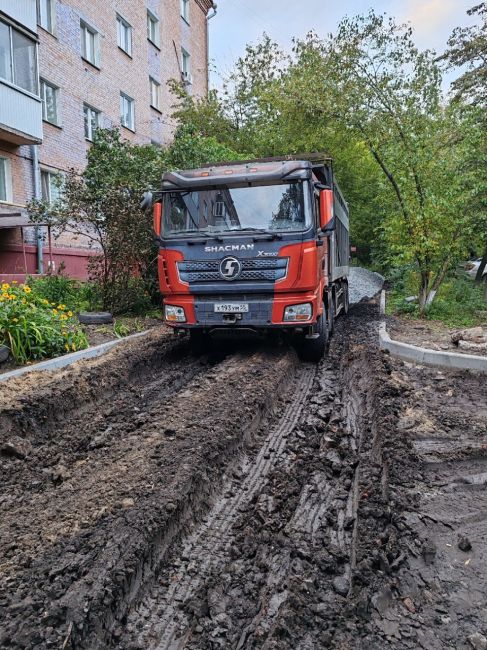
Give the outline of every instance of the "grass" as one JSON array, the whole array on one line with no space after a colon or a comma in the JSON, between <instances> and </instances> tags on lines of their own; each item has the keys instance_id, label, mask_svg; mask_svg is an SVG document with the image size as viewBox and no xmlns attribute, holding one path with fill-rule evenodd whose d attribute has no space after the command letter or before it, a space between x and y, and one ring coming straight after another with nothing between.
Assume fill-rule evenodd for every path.
<instances>
[{"instance_id":1,"label":"grass","mask_svg":"<svg viewBox=\"0 0 487 650\"><path fill-rule=\"evenodd\" d=\"M434 301L426 315L426 320L439 321L450 329L472 327L487 323L487 303L485 297L485 286L477 285L470 279L463 275L456 275L444 281ZM405 298L414 295L415 291L412 278L408 277L393 285L393 288L388 298L386 310L388 314L415 319L419 318L418 303L405 302Z\"/></svg>"}]
</instances>

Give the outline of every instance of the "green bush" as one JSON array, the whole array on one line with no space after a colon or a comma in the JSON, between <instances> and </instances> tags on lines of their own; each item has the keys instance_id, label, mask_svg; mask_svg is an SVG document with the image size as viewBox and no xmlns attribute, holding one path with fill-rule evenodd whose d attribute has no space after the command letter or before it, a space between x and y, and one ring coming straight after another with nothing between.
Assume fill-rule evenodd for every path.
<instances>
[{"instance_id":1,"label":"green bush","mask_svg":"<svg viewBox=\"0 0 487 650\"><path fill-rule=\"evenodd\" d=\"M14 359L18 363L25 363L29 361L52 357L85 348L89 345L86 336L76 324L74 313L63 302L51 301L36 294L29 285L4 283L1 287L0 300L0 343L8 346Z\"/></svg>"}]
</instances>

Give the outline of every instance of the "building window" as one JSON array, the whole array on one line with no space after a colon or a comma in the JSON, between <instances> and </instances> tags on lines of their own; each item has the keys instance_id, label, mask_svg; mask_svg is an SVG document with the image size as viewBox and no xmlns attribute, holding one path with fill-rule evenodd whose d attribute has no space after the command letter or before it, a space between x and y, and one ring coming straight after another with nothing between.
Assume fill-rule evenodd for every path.
<instances>
[{"instance_id":1,"label":"building window","mask_svg":"<svg viewBox=\"0 0 487 650\"><path fill-rule=\"evenodd\" d=\"M41 189L43 202L54 203L60 198L61 194L62 174L45 170L41 170Z\"/></svg>"},{"instance_id":2,"label":"building window","mask_svg":"<svg viewBox=\"0 0 487 650\"><path fill-rule=\"evenodd\" d=\"M182 70L181 68L182 79L185 84L191 84L192 82L191 74L190 69L190 55L187 51L182 48L181 50L182 60Z\"/></svg>"},{"instance_id":3,"label":"building window","mask_svg":"<svg viewBox=\"0 0 487 650\"><path fill-rule=\"evenodd\" d=\"M12 200L11 193L11 175L10 160L5 158L0 158L0 201L8 202Z\"/></svg>"},{"instance_id":4,"label":"building window","mask_svg":"<svg viewBox=\"0 0 487 650\"><path fill-rule=\"evenodd\" d=\"M85 138L90 141L92 141L95 130L99 127L99 123L100 111L97 110L86 104L83 105L84 121L84 128Z\"/></svg>"},{"instance_id":5,"label":"building window","mask_svg":"<svg viewBox=\"0 0 487 650\"><path fill-rule=\"evenodd\" d=\"M59 92L59 88L42 79L40 81L40 92L42 103L42 116L43 120L59 126L60 123L59 118L58 106Z\"/></svg>"},{"instance_id":6,"label":"building window","mask_svg":"<svg viewBox=\"0 0 487 650\"><path fill-rule=\"evenodd\" d=\"M99 62L100 58L99 53L99 33L82 21L80 22L81 29L82 51L83 58L94 66L99 67Z\"/></svg>"},{"instance_id":7,"label":"building window","mask_svg":"<svg viewBox=\"0 0 487 650\"><path fill-rule=\"evenodd\" d=\"M38 90L37 77L37 61L36 46L35 42L5 23L0 20L0 77L29 92L36 94Z\"/></svg>"},{"instance_id":8,"label":"building window","mask_svg":"<svg viewBox=\"0 0 487 650\"><path fill-rule=\"evenodd\" d=\"M131 57L132 54L132 28L130 24L124 19L119 15L117 15L117 39L118 47Z\"/></svg>"},{"instance_id":9,"label":"building window","mask_svg":"<svg viewBox=\"0 0 487 650\"><path fill-rule=\"evenodd\" d=\"M189 23L189 0L180 0L181 10L181 15L184 20L188 23Z\"/></svg>"},{"instance_id":10,"label":"building window","mask_svg":"<svg viewBox=\"0 0 487 650\"><path fill-rule=\"evenodd\" d=\"M150 88L150 103L153 108L160 110L160 84L153 78L149 76Z\"/></svg>"},{"instance_id":11,"label":"building window","mask_svg":"<svg viewBox=\"0 0 487 650\"><path fill-rule=\"evenodd\" d=\"M147 36L150 41L159 48L159 20L154 14L147 10Z\"/></svg>"},{"instance_id":12,"label":"building window","mask_svg":"<svg viewBox=\"0 0 487 650\"><path fill-rule=\"evenodd\" d=\"M135 132L134 100L123 93L120 93L120 103L121 125Z\"/></svg>"},{"instance_id":13,"label":"building window","mask_svg":"<svg viewBox=\"0 0 487 650\"><path fill-rule=\"evenodd\" d=\"M37 0L37 23L44 29L54 35L55 25L55 4L56 0Z\"/></svg>"}]
</instances>

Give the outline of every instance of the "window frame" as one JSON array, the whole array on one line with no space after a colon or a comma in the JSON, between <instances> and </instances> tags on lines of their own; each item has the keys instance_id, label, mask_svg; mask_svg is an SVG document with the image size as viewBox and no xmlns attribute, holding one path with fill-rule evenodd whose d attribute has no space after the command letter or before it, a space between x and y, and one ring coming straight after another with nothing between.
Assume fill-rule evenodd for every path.
<instances>
[{"instance_id":1,"label":"window frame","mask_svg":"<svg viewBox=\"0 0 487 650\"><path fill-rule=\"evenodd\" d=\"M60 117L59 102L60 88L56 85L50 82L43 78L39 78L39 92L42 105L42 117L43 121L55 126L60 127L62 126ZM46 86L54 91L55 117L55 121L49 120L47 112L47 104L46 100L45 91Z\"/></svg>"},{"instance_id":2,"label":"window frame","mask_svg":"<svg viewBox=\"0 0 487 650\"><path fill-rule=\"evenodd\" d=\"M185 48L181 47L181 76L184 84L192 84L191 65L191 56L189 52Z\"/></svg>"},{"instance_id":3,"label":"window frame","mask_svg":"<svg viewBox=\"0 0 487 650\"><path fill-rule=\"evenodd\" d=\"M81 46L81 58L91 65L99 69L100 67L100 33L91 25L84 20L80 18ZM87 51L86 34L91 34L93 37L93 60L88 58L89 52Z\"/></svg>"},{"instance_id":4,"label":"window frame","mask_svg":"<svg viewBox=\"0 0 487 650\"><path fill-rule=\"evenodd\" d=\"M150 107L161 113L161 94L160 96L161 83L159 82L153 77L149 74L150 98ZM155 104L153 101L153 89L155 89L157 102Z\"/></svg>"},{"instance_id":5,"label":"window frame","mask_svg":"<svg viewBox=\"0 0 487 650\"><path fill-rule=\"evenodd\" d=\"M118 12L116 15L117 37L117 42L118 48L122 51L127 55L132 58L133 36L132 38L133 29L132 25L121 15ZM127 44L128 49L124 48ZM122 29L124 30L122 35ZM125 43L122 41L126 41Z\"/></svg>"},{"instance_id":6,"label":"window frame","mask_svg":"<svg viewBox=\"0 0 487 650\"><path fill-rule=\"evenodd\" d=\"M51 169L41 167L40 170L41 190L42 200L51 205L60 198L61 192L61 188L57 188L58 193L57 197L53 199L52 194L52 188L51 181L52 183L52 178L57 177L62 180L64 178L64 174L59 171L55 171ZM48 185L49 195L47 198L44 196L43 189L44 187L43 176L48 175Z\"/></svg>"},{"instance_id":7,"label":"window frame","mask_svg":"<svg viewBox=\"0 0 487 650\"><path fill-rule=\"evenodd\" d=\"M37 24L44 30L53 35L57 34L56 33L56 0L37 0ZM43 3L47 4L46 5L45 10L47 15L43 16ZM44 24L44 18L46 19L47 24Z\"/></svg>"},{"instance_id":8,"label":"window frame","mask_svg":"<svg viewBox=\"0 0 487 650\"><path fill-rule=\"evenodd\" d=\"M120 120L121 126L135 133L136 129L135 128L135 99L131 97L122 91L120 91ZM124 112L122 109L122 101L125 100L129 102L131 109L130 113L132 122L132 125L125 124L123 120L124 116Z\"/></svg>"},{"instance_id":9,"label":"window frame","mask_svg":"<svg viewBox=\"0 0 487 650\"><path fill-rule=\"evenodd\" d=\"M5 190L5 199L0 194L0 203L13 203L12 188L12 171L11 162L10 158L4 156L0 156L0 173L3 177L3 182Z\"/></svg>"},{"instance_id":10,"label":"window frame","mask_svg":"<svg viewBox=\"0 0 487 650\"><path fill-rule=\"evenodd\" d=\"M91 117L91 114L95 114L97 123L96 129L100 128L100 121L101 111L88 104L85 101L83 104L83 122L84 122L83 126L84 130L85 140L92 142L93 140L93 134L94 134ZM88 120L89 130L89 136L86 132L86 128L85 111L89 111L90 115Z\"/></svg>"},{"instance_id":11,"label":"window frame","mask_svg":"<svg viewBox=\"0 0 487 650\"><path fill-rule=\"evenodd\" d=\"M190 23L190 13L189 8L190 0L180 0L180 14L184 21L189 25Z\"/></svg>"},{"instance_id":12,"label":"window frame","mask_svg":"<svg viewBox=\"0 0 487 650\"><path fill-rule=\"evenodd\" d=\"M158 48L160 48L160 35L159 31L160 19L151 11L147 8L147 38L152 44ZM155 25L155 40L152 38L151 31L151 24Z\"/></svg>"},{"instance_id":13,"label":"window frame","mask_svg":"<svg viewBox=\"0 0 487 650\"><path fill-rule=\"evenodd\" d=\"M24 31L16 28L12 23L6 20L0 19L0 24L4 25L8 31L8 44L9 66L10 77L6 77L0 76L0 81L10 85L21 92L23 92L35 97L39 98L39 72L38 49L37 41ZM33 48L34 56L34 67L32 83L33 89L27 88L19 84L16 80L17 74L16 74L14 41L13 34L14 32L30 42Z\"/></svg>"}]
</instances>

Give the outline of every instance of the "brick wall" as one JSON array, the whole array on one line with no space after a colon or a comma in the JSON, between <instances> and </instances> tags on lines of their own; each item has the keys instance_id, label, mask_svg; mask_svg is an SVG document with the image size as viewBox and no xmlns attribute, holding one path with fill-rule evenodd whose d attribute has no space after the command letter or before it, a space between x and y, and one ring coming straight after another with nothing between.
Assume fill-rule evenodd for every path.
<instances>
[{"instance_id":1,"label":"brick wall","mask_svg":"<svg viewBox=\"0 0 487 650\"><path fill-rule=\"evenodd\" d=\"M180 16L180 0L56 0L56 29L53 35L39 27L39 63L40 77L60 88L58 105L60 127L44 122L44 141L39 147L39 159L41 168L54 171L64 171L72 167L81 171L86 163L86 153L90 144L85 138L84 129L83 102L101 111L101 126L118 126L120 122L119 100L121 91L135 99L135 132L122 127L122 136L134 143L147 144L155 142L165 145L170 142L174 126L170 120L171 107L174 102L166 83L171 78L180 78L181 46L191 55L192 93L200 96L207 92L207 72L206 13L211 5L210 0L190 0L189 24ZM23 206L33 196L33 175L30 146L14 147L0 141L0 155L11 159L13 204ZM80 21L84 21L99 32L100 52L99 69L82 59ZM132 57L127 56L117 45L117 12L132 26ZM153 45L147 38L147 8L159 18L159 48ZM149 75L161 83L161 112L150 106ZM56 241L57 246L86 247L88 243L79 239L75 240L69 235L64 235ZM0 215L7 207L0 205Z\"/></svg>"}]
</instances>

